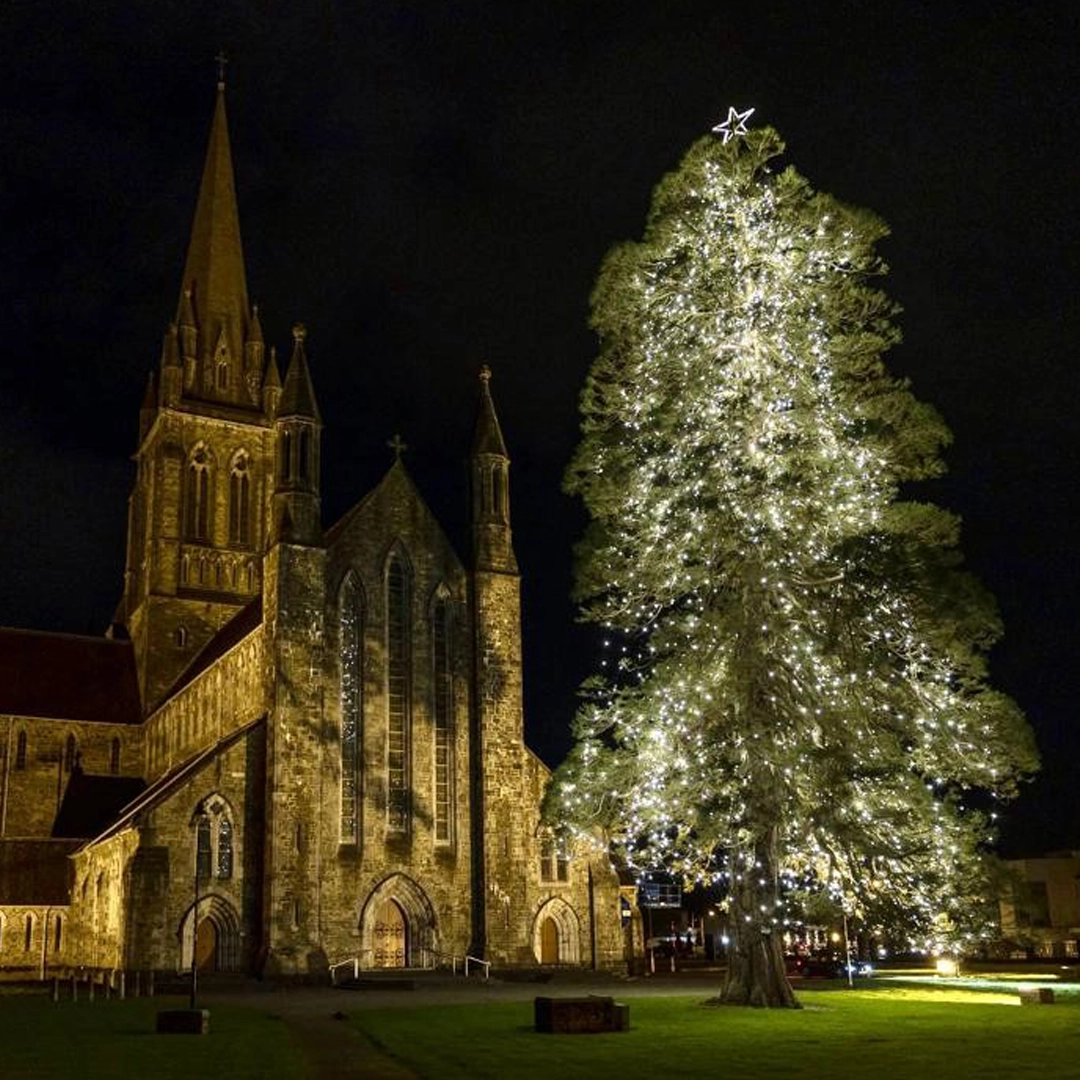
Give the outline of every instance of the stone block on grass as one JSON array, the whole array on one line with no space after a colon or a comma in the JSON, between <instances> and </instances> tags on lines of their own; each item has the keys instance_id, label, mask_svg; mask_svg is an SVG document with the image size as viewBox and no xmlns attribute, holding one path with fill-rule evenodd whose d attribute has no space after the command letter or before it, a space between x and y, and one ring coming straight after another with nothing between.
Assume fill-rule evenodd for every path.
<instances>
[{"instance_id":1,"label":"stone block on grass","mask_svg":"<svg viewBox=\"0 0 1080 1080\"><path fill-rule=\"evenodd\" d=\"M629 1006L606 996L590 995L582 997L536 997L534 1003L534 1014L535 1028L538 1032L559 1034L598 1033L629 1030Z\"/></svg>"},{"instance_id":2,"label":"stone block on grass","mask_svg":"<svg viewBox=\"0 0 1080 1080\"><path fill-rule=\"evenodd\" d=\"M1019 990L1020 1001L1022 1005L1030 1005L1053 1004L1055 999L1053 989L1042 987L1024 987Z\"/></svg>"},{"instance_id":3,"label":"stone block on grass","mask_svg":"<svg viewBox=\"0 0 1080 1080\"><path fill-rule=\"evenodd\" d=\"M190 1034L203 1035L208 1034L209 1029L210 1011L205 1009L160 1010L157 1015L156 1031L160 1034Z\"/></svg>"}]
</instances>

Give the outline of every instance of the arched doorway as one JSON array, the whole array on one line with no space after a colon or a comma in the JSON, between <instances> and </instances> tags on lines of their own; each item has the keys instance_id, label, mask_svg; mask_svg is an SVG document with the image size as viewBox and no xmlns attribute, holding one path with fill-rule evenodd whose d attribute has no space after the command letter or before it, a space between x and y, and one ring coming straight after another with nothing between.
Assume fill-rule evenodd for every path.
<instances>
[{"instance_id":1,"label":"arched doorway","mask_svg":"<svg viewBox=\"0 0 1080 1080\"><path fill-rule=\"evenodd\" d=\"M197 968L201 971L235 971L241 968L239 923L235 909L228 901L217 895L199 898L197 914L193 904L186 912L180 927L181 953L180 969L187 970L191 968L193 949Z\"/></svg>"},{"instance_id":2,"label":"arched doorway","mask_svg":"<svg viewBox=\"0 0 1080 1080\"><path fill-rule=\"evenodd\" d=\"M399 968L407 966L407 922L403 911L395 900L386 898L375 913L373 966L377 968Z\"/></svg>"},{"instance_id":3,"label":"arched doorway","mask_svg":"<svg viewBox=\"0 0 1080 1080\"><path fill-rule=\"evenodd\" d=\"M362 951L361 963L367 968L398 968L423 966L427 960L427 952L435 947L436 933L434 911L425 893L415 881L402 874L394 874L383 880L372 892L361 909L360 924Z\"/></svg>"},{"instance_id":4,"label":"arched doorway","mask_svg":"<svg viewBox=\"0 0 1080 1080\"><path fill-rule=\"evenodd\" d=\"M204 917L198 922L197 937L195 948L197 969L201 971L209 971L216 970L217 952L217 931L213 920L209 917Z\"/></svg>"},{"instance_id":5,"label":"arched doorway","mask_svg":"<svg viewBox=\"0 0 1080 1080\"><path fill-rule=\"evenodd\" d=\"M549 916L542 921L540 934L541 946L540 962L544 965L555 964L559 962L559 950L558 927L554 919Z\"/></svg>"},{"instance_id":6,"label":"arched doorway","mask_svg":"<svg viewBox=\"0 0 1080 1080\"><path fill-rule=\"evenodd\" d=\"M546 965L558 964L565 965L581 963L581 936L578 916L570 905L560 897L553 897L543 904L537 912L533 926L533 952L539 963Z\"/></svg>"}]
</instances>

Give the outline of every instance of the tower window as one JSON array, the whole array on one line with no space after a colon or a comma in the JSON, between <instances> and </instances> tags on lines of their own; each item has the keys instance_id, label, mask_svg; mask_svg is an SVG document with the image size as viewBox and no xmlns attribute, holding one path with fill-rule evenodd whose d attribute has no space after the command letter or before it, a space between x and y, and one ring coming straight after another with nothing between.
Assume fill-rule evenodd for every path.
<instances>
[{"instance_id":1,"label":"tower window","mask_svg":"<svg viewBox=\"0 0 1080 1080\"><path fill-rule=\"evenodd\" d=\"M235 458L230 474L229 501L229 537L232 544L246 546L250 544L250 490L251 486L249 464L246 454L241 453Z\"/></svg>"},{"instance_id":2,"label":"tower window","mask_svg":"<svg viewBox=\"0 0 1080 1080\"><path fill-rule=\"evenodd\" d=\"M567 882L569 859L565 840L562 836L557 837L548 831L541 835L540 877L542 881L553 882Z\"/></svg>"},{"instance_id":3,"label":"tower window","mask_svg":"<svg viewBox=\"0 0 1080 1080\"><path fill-rule=\"evenodd\" d=\"M287 481L291 479L292 475L292 437L290 431L286 430L282 432L280 446L280 455L279 470L282 481Z\"/></svg>"},{"instance_id":4,"label":"tower window","mask_svg":"<svg viewBox=\"0 0 1080 1080\"><path fill-rule=\"evenodd\" d=\"M229 384L229 357L224 332L221 333L215 353L216 386L219 391L227 391Z\"/></svg>"},{"instance_id":5,"label":"tower window","mask_svg":"<svg viewBox=\"0 0 1080 1080\"><path fill-rule=\"evenodd\" d=\"M212 866L212 852L211 848L212 840L211 823L209 817L203 816L198 819L196 831L196 878L200 880L206 880L210 878Z\"/></svg>"},{"instance_id":6,"label":"tower window","mask_svg":"<svg viewBox=\"0 0 1080 1080\"><path fill-rule=\"evenodd\" d=\"M306 427L301 429L299 436L299 460L298 465L299 479L303 481L309 481L313 474L311 458L311 447L312 443L310 430Z\"/></svg>"},{"instance_id":7,"label":"tower window","mask_svg":"<svg viewBox=\"0 0 1080 1080\"><path fill-rule=\"evenodd\" d=\"M505 468L499 464L494 464L491 469L491 482L493 502L493 514L500 521L505 521L507 517L506 506L506 495Z\"/></svg>"},{"instance_id":8,"label":"tower window","mask_svg":"<svg viewBox=\"0 0 1080 1080\"><path fill-rule=\"evenodd\" d=\"M16 770L25 770L27 765L27 735L25 730L20 730L17 736L16 746L16 750L14 766Z\"/></svg>"},{"instance_id":9,"label":"tower window","mask_svg":"<svg viewBox=\"0 0 1080 1080\"><path fill-rule=\"evenodd\" d=\"M25 918L24 947L24 951L29 952L32 946L33 938L34 920L32 915L28 914Z\"/></svg>"},{"instance_id":10,"label":"tower window","mask_svg":"<svg viewBox=\"0 0 1080 1080\"><path fill-rule=\"evenodd\" d=\"M450 607L448 599L439 596L432 609L432 641L434 665L434 696L433 707L434 729L434 820L436 841L447 842L451 841L453 762L452 729L453 689L452 680L452 649Z\"/></svg>"},{"instance_id":11,"label":"tower window","mask_svg":"<svg viewBox=\"0 0 1080 1080\"><path fill-rule=\"evenodd\" d=\"M186 508L186 533L189 540L207 542L210 538L210 511L211 461L206 449L199 446L192 455L188 469L188 488Z\"/></svg>"},{"instance_id":12,"label":"tower window","mask_svg":"<svg viewBox=\"0 0 1080 1080\"><path fill-rule=\"evenodd\" d=\"M405 830L408 825L408 774L410 707L410 682L408 636L409 591L407 574L401 559L395 555L390 560L386 575L387 609L388 744L387 783L388 827L395 830Z\"/></svg>"},{"instance_id":13,"label":"tower window","mask_svg":"<svg viewBox=\"0 0 1080 1080\"><path fill-rule=\"evenodd\" d=\"M341 710L340 755L341 777L340 842L355 843L358 837L359 761L359 736L362 717L362 671L363 617L362 598L354 577L350 574L343 582L339 595L340 702Z\"/></svg>"}]
</instances>

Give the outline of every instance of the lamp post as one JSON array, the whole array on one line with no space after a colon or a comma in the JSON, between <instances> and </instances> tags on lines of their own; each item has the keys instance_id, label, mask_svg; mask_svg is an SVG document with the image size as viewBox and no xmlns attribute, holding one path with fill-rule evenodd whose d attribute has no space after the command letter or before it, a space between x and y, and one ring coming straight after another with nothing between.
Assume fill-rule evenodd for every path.
<instances>
[{"instance_id":1,"label":"lamp post","mask_svg":"<svg viewBox=\"0 0 1080 1080\"><path fill-rule=\"evenodd\" d=\"M192 910L192 936L190 1010L196 1010L198 976L198 932L199 918L198 913L200 874L203 852L201 843L203 826L209 824L209 818L201 804L196 810L192 820L195 836L194 899ZM209 858L209 845L207 845L207 858Z\"/></svg>"}]
</instances>

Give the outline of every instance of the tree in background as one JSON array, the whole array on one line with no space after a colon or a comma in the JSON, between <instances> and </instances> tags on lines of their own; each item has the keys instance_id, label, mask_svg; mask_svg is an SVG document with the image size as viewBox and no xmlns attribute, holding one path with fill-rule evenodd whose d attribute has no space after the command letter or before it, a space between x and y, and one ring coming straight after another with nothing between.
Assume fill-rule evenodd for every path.
<instances>
[{"instance_id":1,"label":"tree in background","mask_svg":"<svg viewBox=\"0 0 1080 1080\"><path fill-rule=\"evenodd\" d=\"M1001 631L993 599L959 568L958 521L940 508L900 497L902 484L937 477L949 434L939 416L886 371L880 357L898 339L892 302L873 284L887 269L873 247L887 229L874 215L816 192L794 169L773 170L784 143L767 127L733 137L702 138L655 191L642 241L616 246L605 259L592 298L592 320L601 344L581 397L582 437L565 484L583 500L592 519L578 552L576 595L585 618L602 626L617 657L592 681L576 724L577 745L549 789L548 814L583 830L600 824L631 868L668 868L689 882L724 881L732 936L723 1001L774 1006L796 1005L784 972L785 894L822 889L862 917L903 920L914 940L971 940L986 887L982 861L994 814L976 808L1013 795L1018 778L1038 766L1030 731L1014 702L988 687L985 654Z\"/></svg>"}]
</instances>

